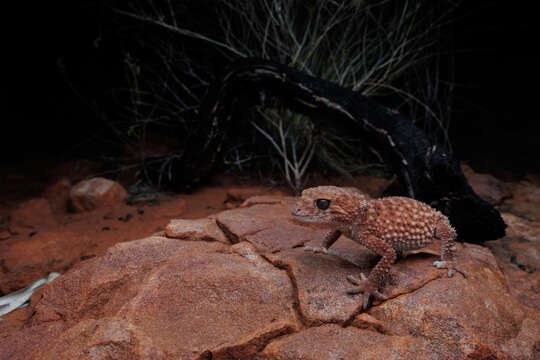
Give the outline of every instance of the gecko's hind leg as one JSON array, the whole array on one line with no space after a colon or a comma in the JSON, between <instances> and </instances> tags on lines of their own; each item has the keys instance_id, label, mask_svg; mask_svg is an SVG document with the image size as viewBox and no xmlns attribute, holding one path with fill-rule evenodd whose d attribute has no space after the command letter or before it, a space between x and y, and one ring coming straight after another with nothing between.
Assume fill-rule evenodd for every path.
<instances>
[{"instance_id":1,"label":"gecko's hind leg","mask_svg":"<svg viewBox=\"0 0 540 360\"><path fill-rule=\"evenodd\" d=\"M435 231L435 237L441 240L441 260L433 263L434 266L440 269L448 269L448 277L452 277L456 271L462 274L466 279L468 276L467 272L463 270L457 265L456 254L457 249L455 240L457 235L455 231L446 218L444 221L440 221L437 225Z\"/></svg>"}]
</instances>

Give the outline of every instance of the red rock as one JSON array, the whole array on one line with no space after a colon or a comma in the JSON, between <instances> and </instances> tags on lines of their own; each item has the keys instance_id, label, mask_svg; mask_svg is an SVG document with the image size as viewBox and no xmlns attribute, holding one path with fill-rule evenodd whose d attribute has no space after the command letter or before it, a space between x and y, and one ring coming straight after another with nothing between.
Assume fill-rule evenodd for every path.
<instances>
[{"instance_id":1,"label":"red rock","mask_svg":"<svg viewBox=\"0 0 540 360\"><path fill-rule=\"evenodd\" d=\"M58 231L49 231L39 232L30 238L22 240L17 239L13 239L3 242L0 254L0 262L2 266L4 274L0 277L0 291L5 294L18 290L43 277L52 272L62 272L80 260L81 255L91 246L90 237L63 230Z\"/></svg>"},{"instance_id":2,"label":"red rock","mask_svg":"<svg viewBox=\"0 0 540 360\"><path fill-rule=\"evenodd\" d=\"M391 331L386 327L384 323L376 319L367 313L362 313L355 317L351 325L352 326L362 329L367 329L378 332L382 334L386 334L391 335Z\"/></svg>"},{"instance_id":3,"label":"red rock","mask_svg":"<svg viewBox=\"0 0 540 360\"><path fill-rule=\"evenodd\" d=\"M31 301L36 301L34 309L36 313L32 319L34 324L59 319L63 319L69 323L80 321L81 319L114 316L125 303L135 295L144 277L148 275L149 270L158 267L174 256L184 253L188 254L221 251L226 249L225 244L201 242L183 241L153 236L141 240L119 243L108 249L105 254L79 263L62 276L58 277L55 281L37 290Z\"/></svg>"},{"instance_id":4,"label":"red rock","mask_svg":"<svg viewBox=\"0 0 540 360\"><path fill-rule=\"evenodd\" d=\"M350 327L345 328L333 324L329 324L304 330L298 333L276 340L265 348L259 360L304 360L371 359L408 359L412 360L423 359L434 359L429 352L425 350L421 339L410 336L387 336L372 331Z\"/></svg>"},{"instance_id":5,"label":"red rock","mask_svg":"<svg viewBox=\"0 0 540 360\"><path fill-rule=\"evenodd\" d=\"M82 321L57 337L48 342L46 346L34 353L31 359L37 360L78 359L90 358L97 359L167 359L168 357L154 345L149 337L136 327L123 319L111 318L96 320L90 319Z\"/></svg>"},{"instance_id":6,"label":"red rock","mask_svg":"<svg viewBox=\"0 0 540 360\"><path fill-rule=\"evenodd\" d=\"M214 359L238 358L251 359L271 338L298 330L299 326L294 308L293 287L287 275L256 254L252 246L246 243L236 244L228 253L226 245L217 242L183 241L158 237L114 245L105 255L82 262L35 293L32 298L29 313L33 314L26 327L4 339L0 337L1 359L7 354L13 359L70 359L89 354L99 354L120 359L145 358L165 358L199 359L208 356ZM30 336L27 344L21 336L31 330L40 334L39 341ZM42 330L45 324L55 324L55 330L48 333Z\"/></svg>"},{"instance_id":7,"label":"red rock","mask_svg":"<svg viewBox=\"0 0 540 360\"><path fill-rule=\"evenodd\" d=\"M504 183L493 176L489 174L483 174L477 173L467 165L462 165L462 170L472 188L476 193L478 195L485 200L494 205L499 204L506 198L510 197L511 193Z\"/></svg>"},{"instance_id":8,"label":"red rock","mask_svg":"<svg viewBox=\"0 0 540 360\"><path fill-rule=\"evenodd\" d=\"M269 228L280 220L288 219L292 220L289 209L281 205L274 205L258 204L250 207L227 210L218 214L216 218L218 226L221 228L232 243L236 243L244 240L246 235L254 234L262 230Z\"/></svg>"},{"instance_id":9,"label":"red rock","mask_svg":"<svg viewBox=\"0 0 540 360\"><path fill-rule=\"evenodd\" d=\"M301 249L293 249L274 254L265 255L274 265L286 269L296 286L298 291L299 311L305 324L312 326L327 322L344 323L353 315L359 303L359 299L353 296L349 296L346 292L352 285L345 279L349 275L357 276L360 270L352 264L335 256L322 254L317 254Z\"/></svg>"},{"instance_id":10,"label":"red rock","mask_svg":"<svg viewBox=\"0 0 540 360\"><path fill-rule=\"evenodd\" d=\"M244 244L237 244L241 247L235 255L215 253L176 257L158 270L149 278L144 289L121 311L121 316L127 319L151 338L153 343L173 358L190 359L198 359L207 350L211 351L213 359L240 358L250 359L268 339L277 335L293 331L297 327L293 307L292 287L288 278L259 257Z\"/></svg>"},{"instance_id":11,"label":"red rock","mask_svg":"<svg viewBox=\"0 0 540 360\"><path fill-rule=\"evenodd\" d=\"M467 280L459 273L448 279L445 271L431 265L437 258L437 246L412 253L394 263L388 283L381 291L390 299L376 302L364 313L361 308L362 295L350 295L345 291L351 287L345 277L350 274L369 273L378 257L343 236L331 248L336 255L317 254L301 249L287 249L307 239L314 245L320 240L320 231L306 226L304 235L290 217L290 206L277 202L229 210L201 222L221 220L220 228L230 232L236 241L249 240L232 246L216 241L202 241L197 231L181 240L157 236L115 245L103 254L79 263L49 284L37 290L24 314L10 326L0 327L0 359L68 359L88 356L120 358L243 359L464 359L536 359L540 340L539 312L533 307L526 308L514 296L499 265L489 250L477 245L458 245L458 263L469 275ZM515 227L522 244L530 243L530 223L520 223ZM13 244L13 239L0 242L0 252ZM180 236L181 231L172 227L169 231ZM515 259L531 261L528 255ZM513 244L511 249L526 249Z\"/></svg>"},{"instance_id":12,"label":"red rock","mask_svg":"<svg viewBox=\"0 0 540 360\"><path fill-rule=\"evenodd\" d=\"M94 210L94 209L108 207L125 202L127 198L127 191L118 183L108 179L97 177L88 180L84 180L76 184L72 189L70 193L70 205L72 210L76 212L82 212Z\"/></svg>"},{"instance_id":13,"label":"red rock","mask_svg":"<svg viewBox=\"0 0 540 360\"><path fill-rule=\"evenodd\" d=\"M536 242L540 242L540 222L531 221L521 217L515 215L511 213L500 213L503 219L507 226L506 232L508 237L520 237Z\"/></svg>"},{"instance_id":14,"label":"red rock","mask_svg":"<svg viewBox=\"0 0 540 360\"><path fill-rule=\"evenodd\" d=\"M43 198L35 198L37 199L32 199L24 203L17 209L10 214L9 228L11 233L15 233L23 235L27 235L32 232L39 230L43 230L52 228L58 225L57 221L55 219L50 205L47 199Z\"/></svg>"},{"instance_id":15,"label":"red rock","mask_svg":"<svg viewBox=\"0 0 540 360\"><path fill-rule=\"evenodd\" d=\"M540 223L523 218L507 212L501 214L507 226L507 235L503 238L485 243L494 253L503 269L512 293L522 304L540 312Z\"/></svg>"},{"instance_id":16,"label":"red rock","mask_svg":"<svg viewBox=\"0 0 540 360\"><path fill-rule=\"evenodd\" d=\"M529 323L524 320L539 314L528 313L508 291L508 286L500 269L489 249L474 245L468 245L458 251L460 264L470 274L467 279L458 274L449 279L444 274L431 278L429 274L434 271L426 268L427 277L420 273L420 264L429 262L416 255L403 261L412 272L415 268L417 280L406 284L401 277L384 292L390 299L371 307L367 313L382 322L395 334L403 336L413 334L433 343L429 345L429 351L438 351L439 357L451 359L476 358L486 358L491 354L497 358L508 358L533 359L529 355L534 353L536 344L540 339L540 331L533 337L525 336L518 338L520 331L530 334ZM517 352L507 352L517 340L523 347ZM410 264L410 258L415 258L419 265ZM406 274L408 279L412 274ZM403 274L403 269L398 270Z\"/></svg>"},{"instance_id":17,"label":"red rock","mask_svg":"<svg viewBox=\"0 0 540 360\"><path fill-rule=\"evenodd\" d=\"M175 219L170 221L165 230L165 233L167 237L184 240L201 241L216 241L225 243L229 243L226 237L217 225L215 219L206 218L193 220Z\"/></svg>"},{"instance_id":18,"label":"red rock","mask_svg":"<svg viewBox=\"0 0 540 360\"><path fill-rule=\"evenodd\" d=\"M263 253L268 252L274 252L286 249L290 249L296 247L301 246L313 240L313 239L322 238L327 231L311 229L304 226L297 225L285 220L278 221L269 228L264 229L253 234L245 235L244 239L255 246L258 251Z\"/></svg>"},{"instance_id":19,"label":"red rock","mask_svg":"<svg viewBox=\"0 0 540 360\"><path fill-rule=\"evenodd\" d=\"M518 183L511 183L510 185L513 196L502 205L504 211L509 212L532 221L540 222L540 205L540 187L533 184L527 181L523 181Z\"/></svg>"}]
</instances>

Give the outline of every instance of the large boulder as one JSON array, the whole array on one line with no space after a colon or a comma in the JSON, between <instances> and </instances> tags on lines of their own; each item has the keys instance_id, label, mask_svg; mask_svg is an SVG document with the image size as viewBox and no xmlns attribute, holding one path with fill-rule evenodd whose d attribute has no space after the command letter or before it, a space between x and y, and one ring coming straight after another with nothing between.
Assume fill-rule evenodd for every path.
<instances>
[{"instance_id":1,"label":"large boulder","mask_svg":"<svg viewBox=\"0 0 540 360\"><path fill-rule=\"evenodd\" d=\"M313 359L538 359L540 346L540 328L538 311L519 302L509 289L507 280L491 251L479 245L458 245L458 263L470 276L466 279L459 273L448 279L445 271L432 267L440 245L409 253L394 265L387 285L382 291L389 299L385 301L376 301L364 312L361 306L361 295L349 295L346 276L369 272L378 259L363 247L342 236L333 247L331 254L315 254L301 248L307 243L316 245L325 232L298 224L290 216L291 199L272 200L268 196L244 201L242 207L200 220L175 220L169 226L165 233L176 238L157 236L115 245L104 254L82 262L35 293L25 314L24 326L0 327L0 359L62 359L83 358L106 359L258 359L262 360Z\"/></svg>"},{"instance_id":2,"label":"large boulder","mask_svg":"<svg viewBox=\"0 0 540 360\"><path fill-rule=\"evenodd\" d=\"M32 317L27 321L30 326L0 340L1 348L0 359L72 359L92 353L103 359L108 355L118 359L154 358L198 359L211 352L214 359L237 358L251 358L274 337L296 331L299 326L294 307L293 287L285 272L274 267L255 252L250 244L245 243L230 247L217 242L183 241L156 236L147 239L115 245L104 255L81 263L45 287L37 291L32 298ZM30 342L21 341L26 336Z\"/></svg>"}]
</instances>

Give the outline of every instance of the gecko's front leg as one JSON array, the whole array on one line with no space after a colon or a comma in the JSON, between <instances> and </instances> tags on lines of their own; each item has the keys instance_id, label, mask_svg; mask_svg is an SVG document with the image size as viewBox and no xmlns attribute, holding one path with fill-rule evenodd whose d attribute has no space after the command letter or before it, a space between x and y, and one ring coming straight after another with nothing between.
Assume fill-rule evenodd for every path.
<instances>
[{"instance_id":1,"label":"gecko's front leg","mask_svg":"<svg viewBox=\"0 0 540 360\"><path fill-rule=\"evenodd\" d=\"M304 250L308 251L312 251L316 253L321 252L326 254L330 253L328 249L331 246L335 243L340 236L341 232L337 230L330 230L324 237L321 244L321 247L312 247L308 245L304 247Z\"/></svg>"}]
</instances>

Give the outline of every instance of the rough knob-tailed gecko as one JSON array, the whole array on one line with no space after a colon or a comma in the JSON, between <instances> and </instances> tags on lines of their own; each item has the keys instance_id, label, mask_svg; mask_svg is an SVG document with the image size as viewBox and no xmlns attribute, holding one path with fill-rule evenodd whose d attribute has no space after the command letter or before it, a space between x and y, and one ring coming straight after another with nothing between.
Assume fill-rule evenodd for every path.
<instances>
[{"instance_id":1,"label":"rough knob-tailed gecko","mask_svg":"<svg viewBox=\"0 0 540 360\"><path fill-rule=\"evenodd\" d=\"M327 253L329 248L342 234L359 243L382 257L367 278L362 274L360 279L350 276L346 279L356 286L347 292L354 294L363 293L363 309L367 308L371 296L381 300L387 299L379 290L384 284L391 266L396 260L397 252L423 248L436 239L441 240L441 260L433 263L437 268L447 269L449 278L457 271L467 278L467 273L458 267L456 259L456 232L445 215L423 203L406 197L391 197L369 200L362 194L350 189L331 186L321 186L304 190L292 210L292 215L300 221L326 227L330 230L323 240L321 249L305 247L314 251Z\"/></svg>"}]
</instances>

